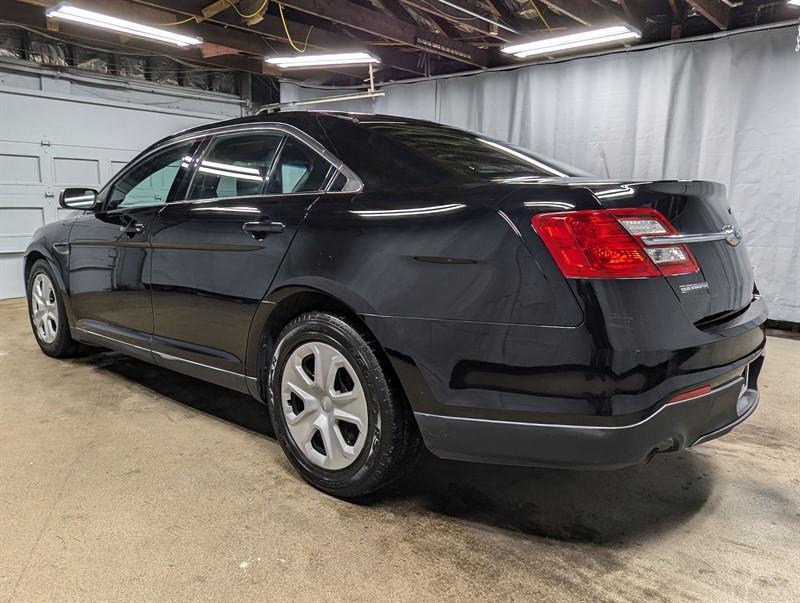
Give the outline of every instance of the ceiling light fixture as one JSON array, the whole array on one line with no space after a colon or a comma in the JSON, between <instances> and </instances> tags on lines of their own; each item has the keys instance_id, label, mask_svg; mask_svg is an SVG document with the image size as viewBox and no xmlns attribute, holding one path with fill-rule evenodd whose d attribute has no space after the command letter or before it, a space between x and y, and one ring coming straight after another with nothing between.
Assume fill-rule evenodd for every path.
<instances>
[{"instance_id":1,"label":"ceiling light fixture","mask_svg":"<svg viewBox=\"0 0 800 603\"><path fill-rule=\"evenodd\" d=\"M512 54L520 58L525 58L538 55L548 55L560 52L565 50L614 42L641 38L642 33L626 24L587 30L578 33L563 35L541 39L526 43L510 45L501 49L503 53Z\"/></svg>"},{"instance_id":2,"label":"ceiling light fixture","mask_svg":"<svg viewBox=\"0 0 800 603\"><path fill-rule=\"evenodd\" d=\"M46 18L70 21L118 32L133 36L145 38L171 44L181 47L202 44L202 39L197 37L184 35L171 31L165 30L72 6L68 4L60 4L46 12Z\"/></svg>"},{"instance_id":3,"label":"ceiling light fixture","mask_svg":"<svg viewBox=\"0 0 800 603\"><path fill-rule=\"evenodd\" d=\"M790 6L800 7L800 0L788 0L787 4L792 5Z\"/></svg>"},{"instance_id":4,"label":"ceiling light fixture","mask_svg":"<svg viewBox=\"0 0 800 603\"><path fill-rule=\"evenodd\" d=\"M322 54L312 55L299 55L280 57L266 57L266 62L282 69L296 69L318 67L326 67L347 65L376 64L381 63L378 58L366 52L351 52L347 53Z\"/></svg>"}]
</instances>

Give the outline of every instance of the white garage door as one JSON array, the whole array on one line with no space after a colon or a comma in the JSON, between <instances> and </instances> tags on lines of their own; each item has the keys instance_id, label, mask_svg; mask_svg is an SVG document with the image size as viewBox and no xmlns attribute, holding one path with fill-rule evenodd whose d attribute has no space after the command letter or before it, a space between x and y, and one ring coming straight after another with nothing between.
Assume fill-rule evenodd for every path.
<instances>
[{"instance_id":1,"label":"white garage door","mask_svg":"<svg viewBox=\"0 0 800 603\"><path fill-rule=\"evenodd\" d=\"M24 295L22 256L34 231L41 225L58 219L69 212L58 207L58 190L72 185L98 188L106 181L133 156L135 152L124 150L50 145L44 137L41 141L20 142L12 141L0 141L0 298L19 297Z\"/></svg>"},{"instance_id":2,"label":"white garage door","mask_svg":"<svg viewBox=\"0 0 800 603\"><path fill-rule=\"evenodd\" d=\"M241 103L236 99L199 93L193 98L190 92L152 86L144 95L140 83L129 90L105 81L87 82L85 77L71 81L67 75L55 79L49 72L0 65L0 298L24 297L23 254L33 233L39 226L58 219L69 212L58 207L58 194L61 189L71 186L99 187L141 150L162 136L197 124L241 115Z\"/></svg>"}]
</instances>

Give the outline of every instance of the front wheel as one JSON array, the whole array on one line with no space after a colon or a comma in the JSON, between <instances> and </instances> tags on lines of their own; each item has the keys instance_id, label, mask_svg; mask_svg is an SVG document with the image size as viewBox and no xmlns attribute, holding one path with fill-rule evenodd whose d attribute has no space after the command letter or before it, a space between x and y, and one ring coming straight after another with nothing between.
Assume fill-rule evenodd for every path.
<instances>
[{"instance_id":1,"label":"front wheel","mask_svg":"<svg viewBox=\"0 0 800 603\"><path fill-rule=\"evenodd\" d=\"M278 337L269 372L269 407L277 438L289 459L307 481L327 493L344 498L359 496L376 490L396 478L413 463L421 447L420 438L416 425L401 393L380 361L377 348L367 335L343 318L322 312L308 312L289 323Z\"/></svg>"},{"instance_id":2,"label":"front wheel","mask_svg":"<svg viewBox=\"0 0 800 603\"><path fill-rule=\"evenodd\" d=\"M40 348L46 355L59 358L73 356L79 351L80 345L71 338L65 307L50 267L45 260L39 259L32 266L27 279L27 297L30 321L35 336Z\"/></svg>"}]
</instances>

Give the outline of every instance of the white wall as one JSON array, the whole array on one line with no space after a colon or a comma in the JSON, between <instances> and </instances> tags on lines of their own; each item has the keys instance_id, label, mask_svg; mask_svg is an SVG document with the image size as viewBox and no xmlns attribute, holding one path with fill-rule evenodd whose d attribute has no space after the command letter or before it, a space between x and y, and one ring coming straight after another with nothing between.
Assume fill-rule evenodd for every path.
<instances>
[{"instance_id":1,"label":"white wall","mask_svg":"<svg viewBox=\"0 0 800 603\"><path fill-rule=\"evenodd\" d=\"M319 105L320 109L354 110L409 116L432 120L477 131L533 149L602 176L637 180L682 178L721 181L728 186L730 200L743 229L759 287L769 303L771 318L800 322L800 54L795 53L797 27L734 33L724 38L678 43L651 49L584 58L517 69L386 87L386 96L372 101ZM333 94L330 90L318 91L283 83L280 94L283 101Z\"/></svg>"},{"instance_id":2,"label":"white wall","mask_svg":"<svg viewBox=\"0 0 800 603\"><path fill-rule=\"evenodd\" d=\"M210 121L240 116L243 110L239 99L225 95L138 83L127 83L117 79L86 76L55 75L52 71L41 70L24 64L0 61L0 298L24 296L22 255L35 228L64 214L56 202L60 189L72 185L98 188L138 152L159 138L175 131Z\"/></svg>"}]
</instances>

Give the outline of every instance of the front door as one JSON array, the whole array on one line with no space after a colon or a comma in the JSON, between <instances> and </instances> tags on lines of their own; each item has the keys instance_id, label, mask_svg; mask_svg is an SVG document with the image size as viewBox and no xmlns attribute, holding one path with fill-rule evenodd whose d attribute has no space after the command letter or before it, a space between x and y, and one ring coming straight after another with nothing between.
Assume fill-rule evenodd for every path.
<instances>
[{"instance_id":1,"label":"front door","mask_svg":"<svg viewBox=\"0 0 800 603\"><path fill-rule=\"evenodd\" d=\"M198 164L185 200L168 203L156 218L151 235L153 257L151 281L153 295L154 327L153 348L157 362L167 367L246 392L244 363L250 324L308 208L317 200L332 169L329 163L303 143L281 132L267 129L217 135L210 143Z\"/></svg>"},{"instance_id":2,"label":"front door","mask_svg":"<svg viewBox=\"0 0 800 603\"><path fill-rule=\"evenodd\" d=\"M195 141L169 147L142 159L124 170L104 192L99 202L99 210L79 217L72 228L70 238L69 285L78 338L102 345L110 340L125 344L127 352L151 360L149 349L153 328L153 318L149 279L150 265L149 231L158 212L171 197L177 194L189 166Z\"/></svg>"}]
</instances>

